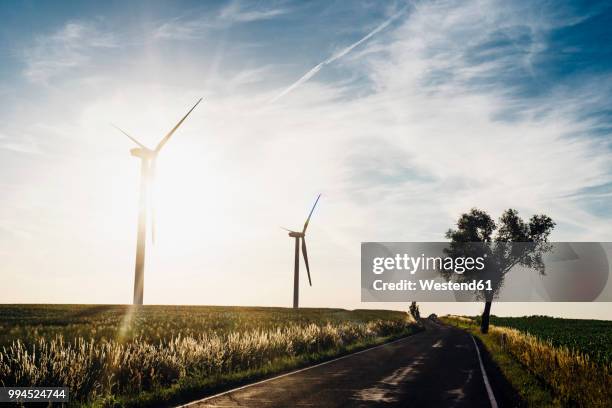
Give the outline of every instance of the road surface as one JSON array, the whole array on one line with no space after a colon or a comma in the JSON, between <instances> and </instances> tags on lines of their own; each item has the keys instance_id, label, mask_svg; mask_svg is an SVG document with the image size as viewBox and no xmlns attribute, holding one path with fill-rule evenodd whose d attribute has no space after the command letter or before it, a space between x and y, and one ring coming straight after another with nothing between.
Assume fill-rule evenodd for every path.
<instances>
[{"instance_id":1,"label":"road surface","mask_svg":"<svg viewBox=\"0 0 612 408\"><path fill-rule=\"evenodd\" d=\"M491 362L481 345L480 350L494 399L487 390L474 341L470 335L458 329L427 321L426 326L427 330L409 337L320 365L188 404L189 408L212 408L247 407L251 408L310 407L492 407L496 404L501 408L517 405L508 384Z\"/></svg>"}]
</instances>

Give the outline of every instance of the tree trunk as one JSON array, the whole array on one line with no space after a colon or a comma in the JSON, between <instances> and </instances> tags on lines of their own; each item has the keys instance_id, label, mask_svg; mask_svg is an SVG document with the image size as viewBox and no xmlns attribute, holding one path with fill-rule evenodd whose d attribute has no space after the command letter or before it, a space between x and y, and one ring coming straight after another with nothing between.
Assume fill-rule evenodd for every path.
<instances>
[{"instance_id":1,"label":"tree trunk","mask_svg":"<svg viewBox=\"0 0 612 408\"><path fill-rule=\"evenodd\" d=\"M485 334L488 333L490 316L490 312L492 303L491 301L487 301L485 302L485 306L481 319L481 333Z\"/></svg>"}]
</instances>

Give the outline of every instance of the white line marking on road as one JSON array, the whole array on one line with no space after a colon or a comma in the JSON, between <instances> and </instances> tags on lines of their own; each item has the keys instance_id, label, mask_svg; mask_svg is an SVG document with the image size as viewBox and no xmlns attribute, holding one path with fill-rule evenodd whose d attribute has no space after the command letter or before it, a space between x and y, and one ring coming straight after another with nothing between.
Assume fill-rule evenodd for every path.
<instances>
[{"instance_id":1,"label":"white line marking on road","mask_svg":"<svg viewBox=\"0 0 612 408\"><path fill-rule=\"evenodd\" d=\"M477 354L482 374L485 385L488 395L490 402L492 408L498 408L498 406L491 387L485 370L479 349L477 344L475 341L474 336L470 335L473 341Z\"/></svg>"},{"instance_id":2,"label":"white line marking on road","mask_svg":"<svg viewBox=\"0 0 612 408\"><path fill-rule=\"evenodd\" d=\"M311 366L273 377L232 389L185 404L177 406L176 408L185 408L197 404L241 390L278 379L312 369L332 363L341 360L376 349L412 338L410 335L405 337L386 343L349 354Z\"/></svg>"},{"instance_id":3,"label":"white line marking on road","mask_svg":"<svg viewBox=\"0 0 612 408\"><path fill-rule=\"evenodd\" d=\"M381 382L392 386L397 386L414 370L413 366L415 363L414 361L412 364L406 367L400 368L396 370L389 376L384 378Z\"/></svg>"}]
</instances>

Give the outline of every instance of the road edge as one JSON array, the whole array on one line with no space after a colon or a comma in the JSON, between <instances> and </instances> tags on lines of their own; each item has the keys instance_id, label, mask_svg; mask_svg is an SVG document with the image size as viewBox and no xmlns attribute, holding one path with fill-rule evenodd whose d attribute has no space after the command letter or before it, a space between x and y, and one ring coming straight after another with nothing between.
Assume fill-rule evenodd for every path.
<instances>
[{"instance_id":1,"label":"road edge","mask_svg":"<svg viewBox=\"0 0 612 408\"><path fill-rule=\"evenodd\" d=\"M475 347L477 353L477 357L479 362L482 375L485 386L489 399L492 408L499 408L496 400L486 372L478 345L473 335L469 334L472 340Z\"/></svg>"},{"instance_id":2,"label":"road edge","mask_svg":"<svg viewBox=\"0 0 612 408\"><path fill-rule=\"evenodd\" d=\"M371 347L344 355L309 366L258 381L238 387L234 388L184 404L175 406L175 408L185 408L193 406L200 403L238 391L251 387L289 376L319 367L357 355L373 350L396 343L412 338L415 333Z\"/></svg>"}]
</instances>

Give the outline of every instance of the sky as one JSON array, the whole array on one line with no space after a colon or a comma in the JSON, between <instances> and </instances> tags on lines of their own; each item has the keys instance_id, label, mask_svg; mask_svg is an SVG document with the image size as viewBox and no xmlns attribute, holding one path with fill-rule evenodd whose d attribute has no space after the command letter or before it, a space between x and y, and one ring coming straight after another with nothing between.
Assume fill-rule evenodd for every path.
<instances>
[{"instance_id":1,"label":"sky","mask_svg":"<svg viewBox=\"0 0 612 408\"><path fill-rule=\"evenodd\" d=\"M361 308L407 308L408 304L360 303L360 242L365 241L442 241L461 213L478 206L497 218L509 206L525 217L544 212L556 221L553 241L610 241L612 180L611 164L612 8L607 2L401 1L392 2L290 1L251 2L233 0L220 2L159 1L107 2L0 2L0 100L0 303L130 303L132 298L140 162L128 154L134 144L109 124L114 123L148 146L154 146L201 96L205 98L159 154L154 196L157 224L156 245L148 243L145 278L145 303L290 306L292 297L293 243L279 227L300 228L318 192L323 195L307 232L313 287L302 279L300 297L302 306ZM492 309L495 314L545 314L612 319L609 304L499 304ZM424 312L478 314L482 304L423 304Z\"/></svg>"}]
</instances>

